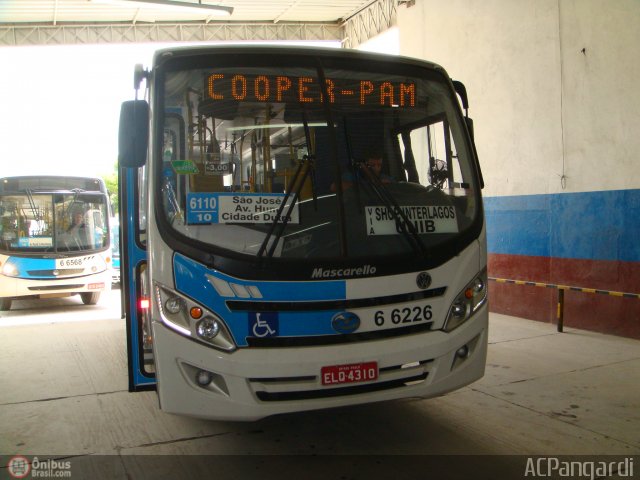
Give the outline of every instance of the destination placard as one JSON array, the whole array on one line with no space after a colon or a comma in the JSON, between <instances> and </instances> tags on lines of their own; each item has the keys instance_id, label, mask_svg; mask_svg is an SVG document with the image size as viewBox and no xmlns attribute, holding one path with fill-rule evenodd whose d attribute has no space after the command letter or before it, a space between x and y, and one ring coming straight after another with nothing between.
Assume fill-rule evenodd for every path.
<instances>
[{"instance_id":1,"label":"destination placard","mask_svg":"<svg viewBox=\"0 0 640 480\"><path fill-rule=\"evenodd\" d=\"M50 247L53 245L53 241L52 237L20 237L18 240L18 246L22 248L27 247L33 248L38 247Z\"/></svg>"},{"instance_id":2,"label":"destination placard","mask_svg":"<svg viewBox=\"0 0 640 480\"><path fill-rule=\"evenodd\" d=\"M278 218L278 210L285 197L285 194L273 193L244 193L240 194L223 192L219 193L213 192L204 192L187 194L187 224L226 224L249 223L271 223L275 221L282 222L284 218ZM293 208L287 222L294 224L299 223L298 207L297 203ZM282 212L283 217L290 208L287 204ZM288 202L294 201L292 195Z\"/></svg>"},{"instance_id":3,"label":"destination placard","mask_svg":"<svg viewBox=\"0 0 640 480\"><path fill-rule=\"evenodd\" d=\"M455 207L451 206L423 206L402 206L400 207L408 221L412 223L417 233L421 234L458 233L458 226ZM403 221L402 217L385 206L365 206L367 234L370 236L375 235L393 235L401 233L402 229L401 225Z\"/></svg>"}]
</instances>

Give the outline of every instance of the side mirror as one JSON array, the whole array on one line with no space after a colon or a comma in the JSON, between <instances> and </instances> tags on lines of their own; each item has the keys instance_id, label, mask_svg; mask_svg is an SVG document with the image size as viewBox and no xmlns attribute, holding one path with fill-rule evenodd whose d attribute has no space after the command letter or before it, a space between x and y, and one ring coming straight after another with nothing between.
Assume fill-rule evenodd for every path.
<instances>
[{"instance_id":1,"label":"side mirror","mask_svg":"<svg viewBox=\"0 0 640 480\"><path fill-rule=\"evenodd\" d=\"M136 168L143 166L146 162L149 134L149 106L147 102L143 100L124 101L121 107L119 127L119 143L118 162L121 167Z\"/></svg>"},{"instance_id":2,"label":"side mirror","mask_svg":"<svg viewBox=\"0 0 640 480\"><path fill-rule=\"evenodd\" d=\"M473 119L468 116L468 110L469 106L467 93L465 85L461 81L452 80L453 87L456 93L460 98L462 106L464 110L464 120L471 139L473 149L475 150L475 145L474 130ZM479 162L476 161L479 177L480 183L480 187L484 189L484 181L482 173ZM477 158L477 151L476 153L476 160Z\"/></svg>"},{"instance_id":3,"label":"side mirror","mask_svg":"<svg viewBox=\"0 0 640 480\"><path fill-rule=\"evenodd\" d=\"M461 99L462 106L465 111L465 117L468 117L468 112L469 106L467 93L465 85L461 81L451 80L455 91Z\"/></svg>"},{"instance_id":4,"label":"side mirror","mask_svg":"<svg viewBox=\"0 0 640 480\"><path fill-rule=\"evenodd\" d=\"M469 106L467 93L465 85L461 81L451 80L455 91L460 98L463 109L465 114L464 119L472 141L474 141L474 136L473 121L468 115L468 110Z\"/></svg>"},{"instance_id":5,"label":"side mirror","mask_svg":"<svg viewBox=\"0 0 640 480\"><path fill-rule=\"evenodd\" d=\"M473 119L469 117L465 117L464 119L468 130L472 141L475 141L474 136L474 124Z\"/></svg>"}]
</instances>

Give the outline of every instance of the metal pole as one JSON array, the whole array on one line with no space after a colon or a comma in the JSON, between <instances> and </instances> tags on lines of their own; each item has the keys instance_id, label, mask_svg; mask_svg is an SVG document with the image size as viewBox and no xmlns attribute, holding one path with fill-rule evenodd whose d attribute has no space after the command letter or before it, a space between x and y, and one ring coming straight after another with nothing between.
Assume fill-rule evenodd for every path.
<instances>
[{"instance_id":1,"label":"metal pole","mask_svg":"<svg viewBox=\"0 0 640 480\"><path fill-rule=\"evenodd\" d=\"M558 291L557 317L557 332L563 332L564 300L564 289L560 288Z\"/></svg>"}]
</instances>

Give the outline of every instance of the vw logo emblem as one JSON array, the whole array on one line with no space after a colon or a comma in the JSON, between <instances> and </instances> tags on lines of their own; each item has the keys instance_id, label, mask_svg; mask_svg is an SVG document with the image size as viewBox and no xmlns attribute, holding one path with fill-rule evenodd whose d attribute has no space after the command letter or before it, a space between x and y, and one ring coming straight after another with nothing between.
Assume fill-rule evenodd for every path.
<instances>
[{"instance_id":1,"label":"vw logo emblem","mask_svg":"<svg viewBox=\"0 0 640 480\"><path fill-rule=\"evenodd\" d=\"M343 334L347 334L352 333L358 329L360 325L360 321L359 317L355 314L351 312L341 312L333 316L331 323L334 330L339 333Z\"/></svg>"},{"instance_id":2,"label":"vw logo emblem","mask_svg":"<svg viewBox=\"0 0 640 480\"><path fill-rule=\"evenodd\" d=\"M417 276L416 280L417 286L421 289L427 289L431 284L432 280L430 275L426 272L422 272Z\"/></svg>"}]
</instances>

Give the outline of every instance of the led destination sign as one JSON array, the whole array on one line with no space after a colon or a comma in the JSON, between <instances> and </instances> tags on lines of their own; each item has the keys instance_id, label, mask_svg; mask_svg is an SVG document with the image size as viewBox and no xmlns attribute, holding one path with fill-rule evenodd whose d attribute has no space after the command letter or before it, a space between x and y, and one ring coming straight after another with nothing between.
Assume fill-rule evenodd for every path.
<instances>
[{"instance_id":1,"label":"led destination sign","mask_svg":"<svg viewBox=\"0 0 640 480\"><path fill-rule=\"evenodd\" d=\"M236 100L242 102L292 102L305 104L320 103L324 97L317 79L303 76L283 76L253 75L213 73L207 78L205 88L210 99L216 101ZM330 103L345 103L366 107L379 106L411 108L416 106L416 84L412 82L396 82L365 79L358 80L348 79L332 79L326 78L326 92Z\"/></svg>"}]
</instances>

